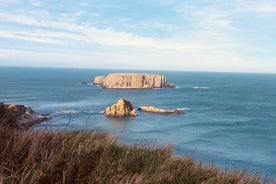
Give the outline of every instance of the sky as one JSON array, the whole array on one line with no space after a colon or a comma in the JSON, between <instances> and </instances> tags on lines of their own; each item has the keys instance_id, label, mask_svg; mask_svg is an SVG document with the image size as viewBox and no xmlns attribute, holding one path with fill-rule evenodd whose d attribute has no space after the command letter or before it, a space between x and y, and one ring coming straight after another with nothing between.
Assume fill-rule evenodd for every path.
<instances>
[{"instance_id":1,"label":"sky","mask_svg":"<svg viewBox=\"0 0 276 184\"><path fill-rule=\"evenodd\" d=\"M193 71L242 72L276 73L276 0L146 0L19 0L0 0L0 66L64 67L77 68L128 69L147 70L170 70Z\"/></svg>"}]
</instances>

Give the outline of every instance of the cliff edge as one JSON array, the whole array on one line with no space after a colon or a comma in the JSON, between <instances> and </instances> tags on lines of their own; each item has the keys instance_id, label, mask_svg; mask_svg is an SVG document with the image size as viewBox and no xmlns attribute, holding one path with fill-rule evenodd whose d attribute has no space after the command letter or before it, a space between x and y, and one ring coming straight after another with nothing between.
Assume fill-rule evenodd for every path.
<instances>
[{"instance_id":1,"label":"cliff edge","mask_svg":"<svg viewBox=\"0 0 276 184\"><path fill-rule=\"evenodd\" d=\"M166 76L162 75L153 74L133 73L111 73L113 74L109 74L106 76L96 76L94 79L93 83L94 85L98 85L104 88L116 88L121 89L119 88L125 89L156 88L171 88L175 87L172 83L167 83L166 78Z\"/></svg>"}]
</instances>

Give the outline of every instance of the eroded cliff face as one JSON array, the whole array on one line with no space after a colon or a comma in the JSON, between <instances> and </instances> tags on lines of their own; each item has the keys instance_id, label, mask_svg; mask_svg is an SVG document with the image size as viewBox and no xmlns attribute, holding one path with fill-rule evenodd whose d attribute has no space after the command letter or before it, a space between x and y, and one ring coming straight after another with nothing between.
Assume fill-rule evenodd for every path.
<instances>
[{"instance_id":1,"label":"eroded cliff face","mask_svg":"<svg viewBox=\"0 0 276 184\"><path fill-rule=\"evenodd\" d=\"M124 88L128 89L128 88L132 89L147 88L161 88L174 87L174 85L166 82L166 76L162 75L152 74L130 73L113 73L106 76L96 76L94 79L93 84L98 85L99 85L104 88Z\"/></svg>"}]
</instances>

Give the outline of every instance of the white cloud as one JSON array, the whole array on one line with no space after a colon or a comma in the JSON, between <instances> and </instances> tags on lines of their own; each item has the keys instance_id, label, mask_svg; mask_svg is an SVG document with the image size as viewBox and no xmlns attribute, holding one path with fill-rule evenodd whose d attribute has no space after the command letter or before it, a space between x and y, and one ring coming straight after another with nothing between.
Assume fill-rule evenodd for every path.
<instances>
[{"instance_id":1,"label":"white cloud","mask_svg":"<svg viewBox=\"0 0 276 184\"><path fill-rule=\"evenodd\" d=\"M38 7L42 5L44 3L42 1L38 0L30 0L30 2L33 6Z\"/></svg>"},{"instance_id":2,"label":"white cloud","mask_svg":"<svg viewBox=\"0 0 276 184\"><path fill-rule=\"evenodd\" d=\"M81 2L80 5L83 6L88 6L89 4L85 2Z\"/></svg>"},{"instance_id":3,"label":"white cloud","mask_svg":"<svg viewBox=\"0 0 276 184\"><path fill-rule=\"evenodd\" d=\"M126 24L126 27L116 29L116 23L108 18L104 13L100 15L92 11L89 14L96 14L92 18L85 10L81 10L73 12L68 11L58 16L52 12L44 10L33 10L29 12L15 14L3 11L0 15L0 38L16 39L28 41L27 43L31 46L24 50L18 46L19 50L12 49L8 50L2 48L12 48L12 45L6 47L4 43L1 43L2 50L0 50L0 61L11 60L25 60L34 63L39 60L43 65L47 66L47 61L58 61L59 64L52 64L63 66L80 67L115 68L149 69L190 70L223 71L258 71L258 69L267 72L276 68L272 61L260 55L271 50L262 50L263 44L257 45L253 48L251 43L243 43L242 35L243 27L237 27L236 21L240 21L238 17L248 18L252 15L272 15L275 11L276 7L272 0L265 3L254 1L251 5L249 1L241 0L239 5L229 3L233 6L226 7L225 2L212 4L201 6L197 6L189 1L183 4L182 8L177 7L177 16L180 19L172 23L158 19L146 21L141 25L141 20L137 23L130 17L125 18L121 17L119 25ZM139 26L144 26L141 30L147 30L148 26L150 30L167 32L162 38L155 35L154 37L140 35L147 35L134 29ZM96 23L89 23L90 20L97 22L104 20L105 24L104 28L98 28ZM259 53L259 58L250 57L251 53ZM175 1L167 1L169 7L174 6ZM77 5L88 6L88 3L77 3ZM265 64L257 61L258 59L267 63ZM98 4L97 7L106 5ZM117 6L115 3L109 6ZM30 44L30 42L36 42L36 44ZM13 56L8 59L11 54Z\"/></svg>"},{"instance_id":4,"label":"white cloud","mask_svg":"<svg viewBox=\"0 0 276 184\"><path fill-rule=\"evenodd\" d=\"M20 2L20 0L0 0L0 3L3 4L16 4Z\"/></svg>"},{"instance_id":5,"label":"white cloud","mask_svg":"<svg viewBox=\"0 0 276 184\"><path fill-rule=\"evenodd\" d=\"M237 1L241 7L238 7L235 11L235 13L242 12L240 13L245 12L262 13L268 13L268 14L272 13L276 13L276 2L273 0L254 1L251 0L239 0Z\"/></svg>"},{"instance_id":6,"label":"white cloud","mask_svg":"<svg viewBox=\"0 0 276 184\"><path fill-rule=\"evenodd\" d=\"M180 53L161 53L158 51L148 52L144 50L135 51L129 50L124 51L116 49L109 52L92 52L94 51L80 53L76 52L64 52L25 50L16 50L8 49L10 50L0 49L0 66L11 65L17 65L21 62L23 66L45 66L68 67L104 68L121 69L137 69L174 70L199 71L225 71L232 72L230 71L243 72L247 71L252 72L275 72L274 68L276 68L276 63L273 62L261 63L254 59L250 60L247 58L242 58L235 54L225 55L225 53L212 52L208 54L202 53L196 55ZM9 61L9 63L3 63L3 61ZM146 56L147 65L144 61Z\"/></svg>"},{"instance_id":7,"label":"white cloud","mask_svg":"<svg viewBox=\"0 0 276 184\"><path fill-rule=\"evenodd\" d=\"M0 37L16 39L31 41L45 43L56 43L58 42L54 40L46 37L43 37L41 34L40 36L36 35L36 36L32 34L28 33L20 32L8 31L4 30L0 30L0 35L1 35Z\"/></svg>"},{"instance_id":8,"label":"white cloud","mask_svg":"<svg viewBox=\"0 0 276 184\"><path fill-rule=\"evenodd\" d=\"M70 35L66 33L59 33L64 37L68 39L73 39L84 40L88 42L93 42L106 45L119 46L125 46L142 47L156 49L172 50L185 51L189 52L190 51L194 52L200 49L204 49L200 45L196 45L191 43L178 43L168 39L156 39L145 37L137 36L133 34L129 33L121 32L117 32L112 29L98 29L93 27L89 27L67 22L59 21L42 20L38 20L34 18L20 15L7 14L1 13L0 18L1 21L11 21L31 26L49 28L58 29L61 31L75 33ZM48 36L45 34L40 34L39 37ZM21 31L23 36L28 34ZM24 37L16 37L20 39ZM30 38L30 33L27 37ZM15 34L11 32L12 36ZM16 33L19 34L20 30ZM80 36L76 36L77 33ZM33 37L36 35L34 33ZM35 40L39 41L38 39Z\"/></svg>"},{"instance_id":9,"label":"white cloud","mask_svg":"<svg viewBox=\"0 0 276 184\"><path fill-rule=\"evenodd\" d=\"M33 30L33 32L25 31L4 30L0 30L0 37L25 40L31 41L44 43L61 44L68 43L68 40L81 41L85 41L85 38L78 35L79 34L74 34L62 32L50 31Z\"/></svg>"}]
</instances>

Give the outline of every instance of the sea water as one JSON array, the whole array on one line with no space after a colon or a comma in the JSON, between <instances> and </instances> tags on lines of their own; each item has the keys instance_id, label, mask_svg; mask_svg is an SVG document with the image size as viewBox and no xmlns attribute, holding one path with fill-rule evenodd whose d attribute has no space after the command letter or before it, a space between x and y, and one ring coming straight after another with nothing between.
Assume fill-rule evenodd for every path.
<instances>
[{"instance_id":1,"label":"sea water","mask_svg":"<svg viewBox=\"0 0 276 184\"><path fill-rule=\"evenodd\" d=\"M24 104L29 106L38 112L51 114L53 118L36 126L36 129L50 128L57 129L89 129L109 132L117 137L118 141L124 144L159 145L171 144L174 148L174 154L181 156L190 156L205 163L212 163L221 168L225 168L245 170L251 173L258 173L272 178L276 178L276 74L215 73L205 72L126 71L112 70L84 69L31 68L0 67L0 101L7 103ZM112 72L141 72L163 74L167 76L167 81L175 84L177 88L169 89L153 89L125 90L103 89L90 84L96 75L105 75ZM135 108L144 105L151 105L166 109L184 108L185 115L163 115L138 112L138 116L120 119L108 118L98 113L118 101L121 97L131 101ZM83 80L89 84L82 84Z\"/></svg>"}]
</instances>

